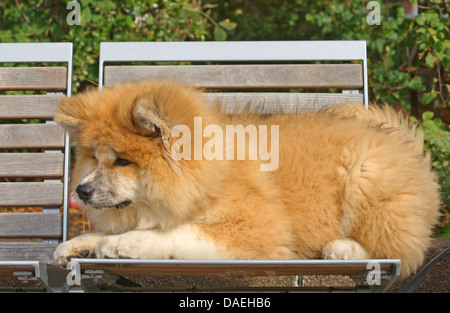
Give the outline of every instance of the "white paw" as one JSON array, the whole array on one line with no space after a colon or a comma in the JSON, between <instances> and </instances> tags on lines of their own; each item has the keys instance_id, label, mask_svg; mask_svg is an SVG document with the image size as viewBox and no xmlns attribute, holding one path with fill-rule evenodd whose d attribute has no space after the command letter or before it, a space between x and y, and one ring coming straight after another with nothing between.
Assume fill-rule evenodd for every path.
<instances>
[{"instance_id":1,"label":"white paw","mask_svg":"<svg viewBox=\"0 0 450 313\"><path fill-rule=\"evenodd\" d=\"M58 265L65 267L68 263L72 257L76 257L81 256L86 254L85 250L78 250L78 248L74 247L72 243L69 241L59 244L54 253L54 258L56 261ZM87 252L88 255L90 253L88 252Z\"/></svg>"},{"instance_id":2,"label":"white paw","mask_svg":"<svg viewBox=\"0 0 450 313\"><path fill-rule=\"evenodd\" d=\"M342 259L346 260L351 259L366 259L370 258L370 256L366 249L357 242L351 239L340 239L329 242L325 245L322 250L322 259Z\"/></svg>"},{"instance_id":3,"label":"white paw","mask_svg":"<svg viewBox=\"0 0 450 313\"><path fill-rule=\"evenodd\" d=\"M89 234L82 235L62 243L58 246L54 253L54 258L60 266L66 266L71 258L82 258L90 256L97 242L102 236L101 234L93 234L89 233Z\"/></svg>"},{"instance_id":4,"label":"white paw","mask_svg":"<svg viewBox=\"0 0 450 313\"><path fill-rule=\"evenodd\" d=\"M128 244L126 239L119 235L115 235L113 236L108 236L103 238L99 241L95 247L93 252L97 258L111 258L115 259L122 258L137 258L133 254Z\"/></svg>"}]
</instances>

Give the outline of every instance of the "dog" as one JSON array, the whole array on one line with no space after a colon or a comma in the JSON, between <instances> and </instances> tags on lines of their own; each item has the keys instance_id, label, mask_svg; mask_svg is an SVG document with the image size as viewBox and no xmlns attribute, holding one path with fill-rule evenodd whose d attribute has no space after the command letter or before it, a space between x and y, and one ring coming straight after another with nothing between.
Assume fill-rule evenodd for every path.
<instances>
[{"instance_id":1,"label":"dog","mask_svg":"<svg viewBox=\"0 0 450 313\"><path fill-rule=\"evenodd\" d=\"M54 119L69 132L76 151L74 170L71 179L71 185L83 205L96 232L84 234L59 244L53 258L63 266L73 257L153 259L263 259L276 260L299 259L351 259L390 258L401 259L403 277L413 273L421 265L439 214L439 187L436 176L431 170L430 157L423 152L423 131L405 116L386 106L371 105L369 109L361 105L349 104L309 113L282 113L264 114L247 110L237 113L229 114L205 100L203 91L169 81L147 81L139 83L127 83L99 91L93 90L62 99ZM239 134L225 135L232 125L244 127L245 151L238 152L242 144L233 139ZM255 147L264 149L254 154Z\"/></svg>"}]
</instances>

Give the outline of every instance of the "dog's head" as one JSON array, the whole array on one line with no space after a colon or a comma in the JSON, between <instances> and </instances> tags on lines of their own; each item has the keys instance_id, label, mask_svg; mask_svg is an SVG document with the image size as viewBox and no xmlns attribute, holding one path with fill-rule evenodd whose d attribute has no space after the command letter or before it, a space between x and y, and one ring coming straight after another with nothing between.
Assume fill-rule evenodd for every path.
<instances>
[{"instance_id":1,"label":"dog's head","mask_svg":"<svg viewBox=\"0 0 450 313\"><path fill-rule=\"evenodd\" d=\"M178 160L171 155L171 147L177 138L171 138L171 129L176 125L183 124L193 129L194 116L202 116L206 120L213 118L215 112L207 109L208 104L202 100L201 94L194 89L167 82L148 82L136 84L128 84L101 91L91 91L68 98L63 98L54 119L66 128L74 142L76 153L74 170L72 174L71 184L78 196L86 206L96 209L114 208L119 209L136 206L152 208L160 214L164 211L189 212L185 206L193 201L192 197L200 197L198 183L207 183L198 178L197 172L202 166L194 161ZM187 188L195 188L194 192Z\"/></svg>"}]
</instances>

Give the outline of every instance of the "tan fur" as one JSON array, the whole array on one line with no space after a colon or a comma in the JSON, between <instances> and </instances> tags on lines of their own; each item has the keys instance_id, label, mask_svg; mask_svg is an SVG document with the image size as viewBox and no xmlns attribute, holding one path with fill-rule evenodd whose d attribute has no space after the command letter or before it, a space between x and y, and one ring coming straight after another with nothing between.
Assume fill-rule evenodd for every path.
<instances>
[{"instance_id":1,"label":"tan fur","mask_svg":"<svg viewBox=\"0 0 450 313\"><path fill-rule=\"evenodd\" d=\"M365 256L373 258L400 258L402 262L402 275L406 276L417 269L423 260L438 213L439 200L436 176L430 170L430 159L422 150L423 136L421 130L390 108L373 106L368 110L359 105L347 105L315 113L259 115L247 113L231 116L220 113L203 100L201 93L191 88L168 82L146 82L119 86L99 92L93 91L63 100L55 119L69 130L76 144L76 163L72 178L73 190L93 168L113 177L105 181L115 190L133 198L133 203L124 209L86 207L93 226L106 235L125 234L136 229L149 230L163 234L182 225L195 225L195 237L213 244L217 256L233 259L306 259L321 257L323 248L332 241L351 242L350 251L363 251ZM175 125L184 124L193 129L194 117L202 117L203 125L216 124L224 128L228 124L279 125L279 168L271 172L260 171L260 161L174 160L169 151L177 138L170 137L170 131ZM134 162L130 166L119 168L114 166L111 153ZM92 158L95 150L99 155L97 161ZM155 124L161 133L156 133Z\"/></svg>"}]
</instances>

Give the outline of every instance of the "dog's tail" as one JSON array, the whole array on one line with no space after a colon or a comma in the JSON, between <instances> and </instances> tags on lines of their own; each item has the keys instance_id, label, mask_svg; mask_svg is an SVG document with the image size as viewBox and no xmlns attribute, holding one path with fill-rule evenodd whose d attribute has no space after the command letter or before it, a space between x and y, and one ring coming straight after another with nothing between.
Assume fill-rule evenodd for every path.
<instances>
[{"instance_id":1,"label":"dog's tail","mask_svg":"<svg viewBox=\"0 0 450 313\"><path fill-rule=\"evenodd\" d=\"M424 134L422 129L419 124L413 122L405 112L398 111L387 105L379 106L375 104L370 104L368 109L360 104L348 104L344 105L341 105L325 110L334 117L341 118L356 118L365 121L372 127L389 134L393 134L401 138L410 145L415 152L423 155Z\"/></svg>"},{"instance_id":2,"label":"dog's tail","mask_svg":"<svg viewBox=\"0 0 450 313\"><path fill-rule=\"evenodd\" d=\"M402 259L402 277L406 276L417 269L424 259L424 253L430 244L432 229L438 220L440 203L439 188L437 181L437 175L431 171L431 161L429 153L424 153L423 146L424 133L421 127L412 121L405 113L399 112L388 106L378 106L373 104L367 109L361 105L344 105L327 110L332 117L338 119L355 119L360 121L379 132L396 139L386 141L387 146L382 151L373 146L373 153L366 153L360 167L356 168L356 174L345 176L346 200L348 207L361 208L371 207L370 213L363 213L362 219L366 222L358 226L358 239L374 258L389 258Z\"/></svg>"}]
</instances>

